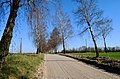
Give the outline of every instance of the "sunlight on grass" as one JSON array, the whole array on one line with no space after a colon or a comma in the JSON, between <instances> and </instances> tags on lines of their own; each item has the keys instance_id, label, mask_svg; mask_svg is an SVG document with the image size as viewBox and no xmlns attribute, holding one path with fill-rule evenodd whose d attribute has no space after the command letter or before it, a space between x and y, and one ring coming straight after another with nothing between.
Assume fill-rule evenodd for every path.
<instances>
[{"instance_id":1,"label":"sunlight on grass","mask_svg":"<svg viewBox=\"0 0 120 79\"><path fill-rule=\"evenodd\" d=\"M39 55L41 54L16 54L14 55L9 55L6 57L6 61L3 66L0 73L0 79L27 79L32 77L34 72L36 71L36 69L43 60L44 58L43 54Z\"/></svg>"},{"instance_id":2,"label":"sunlight on grass","mask_svg":"<svg viewBox=\"0 0 120 79\"><path fill-rule=\"evenodd\" d=\"M104 57L114 59L119 59L120 61L120 52L116 53L117 52L112 52L108 53L100 53L100 57ZM72 55L87 56L90 56L95 57L95 53L73 53Z\"/></svg>"}]
</instances>

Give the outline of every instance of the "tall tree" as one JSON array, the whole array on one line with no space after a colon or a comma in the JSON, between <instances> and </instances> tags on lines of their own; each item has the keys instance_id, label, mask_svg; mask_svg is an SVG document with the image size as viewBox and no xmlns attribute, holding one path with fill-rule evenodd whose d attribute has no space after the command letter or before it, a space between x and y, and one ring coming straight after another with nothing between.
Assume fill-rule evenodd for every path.
<instances>
[{"instance_id":1,"label":"tall tree","mask_svg":"<svg viewBox=\"0 0 120 79\"><path fill-rule=\"evenodd\" d=\"M45 52L46 48L46 43L47 33L45 28L47 27L43 26L36 26L38 27L30 30L32 30L31 33L33 40L33 44L34 42L35 47L37 47L37 51L36 52L37 54L41 52L41 53Z\"/></svg>"},{"instance_id":2,"label":"tall tree","mask_svg":"<svg viewBox=\"0 0 120 79\"><path fill-rule=\"evenodd\" d=\"M28 18L31 19L33 15L33 16L36 15L36 12L39 13L37 11L39 11L40 8L39 5L41 5L42 3L47 2L43 0L2 0L0 1L0 12L6 13L6 11L9 11L9 16L8 17L7 23L4 31L1 40L0 40L0 59L2 59L4 57L8 55L9 52L10 43L11 43L12 35L13 35L13 30L15 25L15 20L16 20L16 18L18 15L17 15L18 11L26 11L27 12L26 14L27 14L31 16L31 18ZM32 16L30 15L30 13L33 14ZM34 21L31 22L34 24ZM4 10L4 9L7 9L7 10ZM25 15L25 17L28 17ZM2 11L5 11L5 12ZM20 9L21 8L21 10ZM25 8L23 9L23 8ZM1 13L0 14L1 14Z\"/></svg>"},{"instance_id":3,"label":"tall tree","mask_svg":"<svg viewBox=\"0 0 120 79\"><path fill-rule=\"evenodd\" d=\"M55 27L52 32L48 43L50 43L48 45L50 49L54 50L55 53L57 53L57 48L61 43L61 38L60 33L58 29L58 28Z\"/></svg>"},{"instance_id":4,"label":"tall tree","mask_svg":"<svg viewBox=\"0 0 120 79\"><path fill-rule=\"evenodd\" d=\"M103 19L102 21L98 22L97 21L97 25L99 25L97 29L98 33L98 36L101 35L103 39L104 45L104 52L108 52L107 51L106 38L110 33L113 29L111 26L112 24L111 25L112 21L111 19Z\"/></svg>"},{"instance_id":5,"label":"tall tree","mask_svg":"<svg viewBox=\"0 0 120 79\"><path fill-rule=\"evenodd\" d=\"M55 14L54 23L53 25L56 26L58 26L58 28L60 31L62 44L63 46L63 52L65 55L65 49L66 51L65 46L65 40L71 37L73 33L72 28L71 21L68 15L65 13L64 12L62 9L61 5L59 4L60 5L57 9Z\"/></svg>"},{"instance_id":6,"label":"tall tree","mask_svg":"<svg viewBox=\"0 0 120 79\"><path fill-rule=\"evenodd\" d=\"M17 12L19 8L19 6L20 0L13 0L13 3L12 0L6 1L5 2L2 0L3 2L0 3L0 8L1 8L5 7L3 6L6 2L6 4L10 4L11 5L10 8L10 12L6 26L2 37L0 43L0 57L1 59L8 54L10 43L12 38L12 34L15 23L15 20L17 16Z\"/></svg>"},{"instance_id":7,"label":"tall tree","mask_svg":"<svg viewBox=\"0 0 120 79\"><path fill-rule=\"evenodd\" d=\"M38 12L37 10L35 16L33 16L33 14L30 14L31 16L28 18L30 23L31 25L29 26L31 26L30 31L31 29L31 33L33 40L34 44L37 48L37 52L35 53L45 52L47 46L46 45L47 31L46 29L47 25L47 20L49 12L47 6L46 8L46 3L41 3L43 4L39 5L40 8ZM35 22L33 23L30 22ZM29 19L30 18L32 19Z\"/></svg>"},{"instance_id":8,"label":"tall tree","mask_svg":"<svg viewBox=\"0 0 120 79\"><path fill-rule=\"evenodd\" d=\"M76 15L78 19L76 20L78 20L78 24L81 24L86 28L83 32L87 30L89 30L94 44L96 55L96 57L99 57L99 53L97 47L97 45L95 37L94 30L96 30L95 27L96 27L96 23L102 19L102 15L103 11L102 11L98 8L97 8L96 4L96 0L74 0L77 4L78 2L78 7L75 11L74 14ZM87 24L87 28L86 26Z\"/></svg>"}]
</instances>

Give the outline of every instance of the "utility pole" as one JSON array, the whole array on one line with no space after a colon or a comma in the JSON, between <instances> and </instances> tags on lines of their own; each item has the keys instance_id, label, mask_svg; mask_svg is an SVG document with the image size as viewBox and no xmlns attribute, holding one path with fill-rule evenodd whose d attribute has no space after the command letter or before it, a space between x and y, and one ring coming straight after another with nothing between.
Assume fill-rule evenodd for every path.
<instances>
[{"instance_id":1,"label":"utility pole","mask_svg":"<svg viewBox=\"0 0 120 79\"><path fill-rule=\"evenodd\" d=\"M10 53L13 53L13 47L14 47L12 43L11 46Z\"/></svg>"},{"instance_id":2,"label":"utility pole","mask_svg":"<svg viewBox=\"0 0 120 79\"><path fill-rule=\"evenodd\" d=\"M87 51L87 39L85 39L86 47L86 53Z\"/></svg>"},{"instance_id":3,"label":"utility pole","mask_svg":"<svg viewBox=\"0 0 120 79\"><path fill-rule=\"evenodd\" d=\"M22 53L22 38L20 38L20 53Z\"/></svg>"}]
</instances>

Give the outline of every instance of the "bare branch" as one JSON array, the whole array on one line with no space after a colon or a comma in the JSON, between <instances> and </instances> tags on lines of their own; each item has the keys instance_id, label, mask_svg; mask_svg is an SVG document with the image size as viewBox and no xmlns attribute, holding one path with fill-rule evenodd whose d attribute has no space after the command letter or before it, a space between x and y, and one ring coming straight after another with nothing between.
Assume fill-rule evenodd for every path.
<instances>
[{"instance_id":1,"label":"bare branch","mask_svg":"<svg viewBox=\"0 0 120 79\"><path fill-rule=\"evenodd\" d=\"M85 29L80 33L77 35L81 35L89 29L87 28Z\"/></svg>"},{"instance_id":2,"label":"bare branch","mask_svg":"<svg viewBox=\"0 0 120 79\"><path fill-rule=\"evenodd\" d=\"M5 4L10 3L10 1L11 0L0 3L0 7L1 7Z\"/></svg>"},{"instance_id":3,"label":"bare branch","mask_svg":"<svg viewBox=\"0 0 120 79\"><path fill-rule=\"evenodd\" d=\"M20 4L19 7L26 6L33 2L33 0L28 0L27 3L23 4Z\"/></svg>"}]
</instances>

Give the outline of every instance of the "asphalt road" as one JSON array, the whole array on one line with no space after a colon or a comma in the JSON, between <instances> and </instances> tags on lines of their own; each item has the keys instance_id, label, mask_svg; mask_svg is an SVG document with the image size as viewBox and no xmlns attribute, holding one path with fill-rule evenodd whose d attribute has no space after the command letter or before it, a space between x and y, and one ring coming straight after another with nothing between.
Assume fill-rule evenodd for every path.
<instances>
[{"instance_id":1,"label":"asphalt road","mask_svg":"<svg viewBox=\"0 0 120 79\"><path fill-rule=\"evenodd\" d=\"M45 66L44 75L44 79L120 79L120 76L106 72L103 70L98 69L88 65L79 61L75 60L71 58L66 57L54 54L45 54Z\"/></svg>"}]
</instances>

